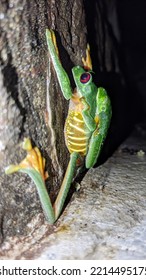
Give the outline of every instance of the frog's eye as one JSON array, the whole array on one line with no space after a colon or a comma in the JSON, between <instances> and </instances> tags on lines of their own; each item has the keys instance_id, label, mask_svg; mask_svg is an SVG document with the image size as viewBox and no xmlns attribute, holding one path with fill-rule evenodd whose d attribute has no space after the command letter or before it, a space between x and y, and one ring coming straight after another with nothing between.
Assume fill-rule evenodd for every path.
<instances>
[{"instance_id":1,"label":"frog's eye","mask_svg":"<svg viewBox=\"0 0 146 280\"><path fill-rule=\"evenodd\" d=\"M87 72L86 72L82 74L80 78L80 82L84 84L88 82L90 80L91 76L91 74Z\"/></svg>"}]
</instances>

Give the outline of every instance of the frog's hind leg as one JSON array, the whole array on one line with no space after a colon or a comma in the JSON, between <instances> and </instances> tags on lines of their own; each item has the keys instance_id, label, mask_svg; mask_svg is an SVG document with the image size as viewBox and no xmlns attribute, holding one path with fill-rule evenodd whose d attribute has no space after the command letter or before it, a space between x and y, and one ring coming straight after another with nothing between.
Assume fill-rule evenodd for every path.
<instances>
[{"instance_id":1,"label":"frog's hind leg","mask_svg":"<svg viewBox=\"0 0 146 280\"><path fill-rule=\"evenodd\" d=\"M61 213L65 201L71 185L73 178L75 170L75 169L79 155L77 152L74 152L70 154L70 160L64 177L59 193L53 206L55 213L55 219L57 220L59 216Z\"/></svg>"},{"instance_id":2,"label":"frog's hind leg","mask_svg":"<svg viewBox=\"0 0 146 280\"><path fill-rule=\"evenodd\" d=\"M54 45L54 47L56 51L56 53L58 56L59 58L59 51L57 45L56 38L55 34L53 30L49 30L52 41Z\"/></svg>"},{"instance_id":3,"label":"frog's hind leg","mask_svg":"<svg viewBox=\"0 0 146 280\"><path fill-rule=\"evenodd\" d=\"M72 90L69 78L67 73L64 69L60 61L59 57L59 53L56 41L56 39L54 31L52 30L47 29L46 32L46 37L49 53L50 56L57 76L60 87L64 97L68 100L69 99L72 97Z\"/></svg>"}]
</instances>

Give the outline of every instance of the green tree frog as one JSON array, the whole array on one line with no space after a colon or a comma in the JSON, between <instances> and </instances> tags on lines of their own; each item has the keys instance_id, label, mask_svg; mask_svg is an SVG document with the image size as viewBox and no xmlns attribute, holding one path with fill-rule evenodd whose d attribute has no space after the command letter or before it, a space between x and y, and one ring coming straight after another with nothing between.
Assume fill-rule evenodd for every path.
<instances>
[{"instance_id":1,"label":"green tree frog","mask_svg":"<svg viewBox=\"0 0 146 280\"><path fill-rule=\"evenodd\" d=\"M45 163L37 147L33 149L29 139L25 139L23 147L27 150L27 157L18 165L12 165L6 168L6 173L9 174L18 171L27 173L32 178L36 185L40 198L45 215L49 223L54 223L60 215L70 187L72 182L78 159L84 157L85 159L85 164L86 168L90 168L94 166L99 156L104 140L106 137L110 123L112 112L110 100L105 89L101 87L98 89L92 80L92 64L90 56L90 49L88 44L86 51L86 59L82 58L83 66L75 66L72 68L72 72L76 88L72 90L69 78L60 61L59 54L56 42L56 39L54 31L47 29L46 32L46 38L50 57L53 64L63 96L68 100L70 99L69 108L64 131L66 145L70 153L70 159L59 193L53 206L46 190L45 183L46 173L44 173Z\"/></svg>"}]
</instances>

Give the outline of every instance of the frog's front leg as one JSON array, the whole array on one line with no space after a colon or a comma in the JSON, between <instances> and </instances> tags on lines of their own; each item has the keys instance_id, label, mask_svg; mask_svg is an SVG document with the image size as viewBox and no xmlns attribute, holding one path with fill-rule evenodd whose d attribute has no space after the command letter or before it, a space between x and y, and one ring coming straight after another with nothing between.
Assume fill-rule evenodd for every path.
<instances>
[{"instance_id":1,"label":"frog's front leg","mask_svg":"<svg viewBox=\"0 0 146 280\"><path fill-rule=\"evenodd\" d=\"M82 115L86 125L91 132L93 132L96 128L96 123L94 119L91 115L90 112L90 105L86 102L85 97L80 98L81 101L84 106L84 109L82 111Z\"/></svg>"},{"instance_id":2,"label":"frog's front leg","mask_svg":"<svg viewBox=\"0 0 146 280\"><path fill-rule=\"evenodd\" d=\"M88 150L86 157L86 168L91 168L96 162L99 156L102 146L107 134L110 123L112 112L110 100L104 88L99 88L97 94L96 100L97 106L95 117L96 124L96 128L93 133L90 140Z\"/></svg>"},{"instance_id":3,"label":"frog's front leg","mask_svg":"<svg viewBox=\"0 0 146 280\"><path fill-rule=\"evenodd\" d=\"M69 78L61 63L58 54L59 56L58 49L56 44L56 40L55 33L51 30L47 29L46 32L46 37L49 53L55 70L61 90L63 94L63 95L67 100L71 98L72 96L72 89L71 87Z\"/></svg>"}]
</instances>

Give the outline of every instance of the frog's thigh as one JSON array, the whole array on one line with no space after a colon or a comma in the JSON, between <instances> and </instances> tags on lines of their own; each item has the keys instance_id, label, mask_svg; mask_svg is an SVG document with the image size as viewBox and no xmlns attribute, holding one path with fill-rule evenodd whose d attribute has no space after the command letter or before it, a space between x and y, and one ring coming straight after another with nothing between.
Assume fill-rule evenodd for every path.
<instances>
[{"instance_id":1,"label":"frog's thigh","mask_svg":"<svg viewBox=\"0 0 146 280\"><path fill-rule=\"evenodd\" d=\"M86 157L85 164L86 164L86 168L91 168L96 162L101 150L102 142L102 136L99 132L97 128L93 133L90 140L88 150Z\"/></svg>"}]
</instances>

